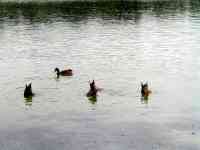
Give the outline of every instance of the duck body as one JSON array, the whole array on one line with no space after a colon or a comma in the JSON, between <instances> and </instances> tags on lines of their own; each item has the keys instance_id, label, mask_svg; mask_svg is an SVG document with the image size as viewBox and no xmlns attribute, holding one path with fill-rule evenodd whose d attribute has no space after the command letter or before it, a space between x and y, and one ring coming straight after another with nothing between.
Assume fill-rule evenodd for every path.
<instances>
[{"instance_id":1,"label":"duck body","mask_svg":"<svg viewBox=\"0 0 200 150\"><path fill-rule=\"evenodd\" d=\"M149 90L148 85L148 83L143 84L142 82L141 85L141 95L144 97L148 97L151 92L151 90Z\"/></svg>"},{"instance_id":2,"label":"duck body","mask_svg":"<svg viewBox=\"0 0 200 150\"><path fill-rule=\"evenodd\" d=\"M61 76L72 76L73 74L72 69L68 69L60 71L59 68L55 68L54 72L55 71L57 75L58 78L61 74Z\"/></svg>"},{"instance_id":3,"label":"duck body","mask_svg":"<svg viewBox=\"0 0 200 150\"><path fill-rule=\"evenodd\" d=\"M89 97L96 97L97 95L98 88L97 90L96 86L94 81L94 79L92 83L88 83L90 84L90 89L87 93L86 96Z\"/></svg>"},{"instance_id":4,"label":"duck body","mask_svg":"<svg viewBox=\"0 0 200 150\"><path fill-rule=\"evenodd\" d=\"M24 97L27 98L34 96L33 91L32 93L32 88L31 83L29 84L27 86L27 83L24 91Z\"/></svg>"},{"instance_id":5,"label":"duck body","mask_svg":"<svg viewBox=\"0 0 200 150\"><path fill-rule=\"evenodd\" d=\"M92 90L90 89L86 95L88 97L96 97L97 95L97 90Z\"/></svg>"}]
</instances>

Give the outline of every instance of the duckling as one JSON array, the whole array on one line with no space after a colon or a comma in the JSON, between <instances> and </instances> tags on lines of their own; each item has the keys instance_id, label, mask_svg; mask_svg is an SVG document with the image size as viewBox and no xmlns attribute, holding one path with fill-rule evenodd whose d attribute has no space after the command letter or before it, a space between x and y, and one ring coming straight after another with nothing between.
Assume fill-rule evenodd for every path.
<instances>
[{"instance_id":1,"label":"duckling","mask_svg":"<svg viewBox=\"0 0 200 150\"><path fill-rule=\"evenodd\" d=\"M88 97L96 97L97 95L98 88L97 90L94 79L91 84L89 81L90 87L90 89L86 95Z\"/></svg>"},{"instance_id":2,"label":"duckling","mask_svg":"<svg viewBox=\"0 0 200 150\"><path fill-rule=\"evenodd\" d=\"M72 76L73 74L72 69L69 69L60 71L59 68L55 68L54 71L56 72L57 76L58 79L60 75L65 76Z\"/></svg>"},{"instance_id":3,"label":"duckling","mask_svg":"<svg viewBox=\"0 0 200 150\"><path fill-rule=\"evenodd\" d=\"M24 91L24 97L27 98L34 96L33 92L32 91L32 86L31 85L32 83L28 84L27 86L27 83Z\"/></svg>"},{"instance_id":4,"label":"duckling","mask_svg":"<svg viewBox=\"0 0 200 150\"><path fill-rule=\"evenodd\" d=\"M149 90L148 85L148 83L143 84L141 81L141 93L143 97L148 97L151 92L151 90Z\"/></svg>"}]
</instances>

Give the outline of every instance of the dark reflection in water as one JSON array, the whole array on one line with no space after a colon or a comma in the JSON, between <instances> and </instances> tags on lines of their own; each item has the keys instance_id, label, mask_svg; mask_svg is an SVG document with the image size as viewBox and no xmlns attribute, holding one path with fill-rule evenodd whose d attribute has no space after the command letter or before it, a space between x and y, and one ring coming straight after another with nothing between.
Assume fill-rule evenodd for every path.
<instances>
[{"instance_id":1,"label":"dark reflection in water","mask_svg":"<svg viewBox=\"0 0 200 150\"><path fill-rule=\"evenodd\" d=\"M59 2L20 2L22 3L14 2L0 2L0 18L4 18L5 20L10 19L14 19L18 20L23 18L28 20L31 22L42 22L57 21L60 19L73 22L77 22L89 19L93 17L99 17L106 20L111 18L118 20L135 20L136 23L145 11L148 11L148 13L152 13L157 16L164 15L166 14L166 16L172 15L172 16L178 13L181 14L186 11L200 11L200 0L191 0L187 1L181 0L157 1L148 2L142 1L144 2L138 1L126 1L120 0L122 1L94 1L96 2L90 1L79 1L69 2L65 1Z\"/></svg>"},{"instance_id":2,"label":"dark reflection in water","mask_svg":"<svg viewBox=\"0 0 200 150\"><path fill-rule=\"evenodd\" d=\"M148 104L149 99L148 96L141 96L141 98L140 99L142 104Z\"/></svg>"},{"instance_id":3,"label":"dark reflection in water","mask_svg":"<svg viewBox=\"0 0 200 150\"><path fill-rule=\"evenodd\" d=\"M88 99L89 100L91 104L96 104L97 100L97 96L92 96L88 97Z\"/></svg>"},{"instance_id":4,"label":"dark reflection in water","mask_svg":"<svg viewBox=\"0 0 200 150\"><path fill-rule=\"evenodd\" d=\"M28 97L30 98L25 98L24 101L26 106L32 106L32 97Z\"/></svg>"}]
</instances>

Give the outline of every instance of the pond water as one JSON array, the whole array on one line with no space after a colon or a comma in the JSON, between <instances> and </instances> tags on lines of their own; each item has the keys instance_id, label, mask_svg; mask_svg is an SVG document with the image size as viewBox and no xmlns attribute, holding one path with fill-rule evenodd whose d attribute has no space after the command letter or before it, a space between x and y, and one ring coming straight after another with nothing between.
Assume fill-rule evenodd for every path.
<instances>
[{"instance_id":1,"label":"pond water","mask_svg":"<svg viewBox=\"0 0 200 150\"><path fill-rule=\"evenodd\" d=\"M0 146L2 150L93 150L173 150L200 150L200 94L199 90L200 72L200 2L196 0L189 0L145 1L98 1L52 2L36 1L23 3L13 2L0 2L0 88ZM99 94L96 101L88 100L86 94L89 89L89 81L95 79L97 86L103 89ZM72 68L74 73L73 77L61 77L57 80L54 71L54 67L65 68ZM152 93L147 100L141 100L140 89L140 82L148 82ZM32 82L32 86L35 96L28 100L23 97L26 82Z\"/></svg>"}]
</instances>

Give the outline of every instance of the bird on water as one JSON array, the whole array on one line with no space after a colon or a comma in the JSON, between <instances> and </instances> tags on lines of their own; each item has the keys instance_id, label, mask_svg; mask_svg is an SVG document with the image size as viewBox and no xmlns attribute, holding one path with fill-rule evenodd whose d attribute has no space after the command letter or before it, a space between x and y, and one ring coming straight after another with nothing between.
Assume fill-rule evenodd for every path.
<instances>
[{"instance_id":1,"label":"bird on water","mask_svg":"<svg viewBox=\"0 0 200 150\"><path fill-rule=\"evenodd\" d=\"M54 70L56 72L57 76L58 79L60 75L63 76L72 76L73 74L72 69L61 70L60 72L60 69L56 67Z\"/></svg>"}]
</instances>

